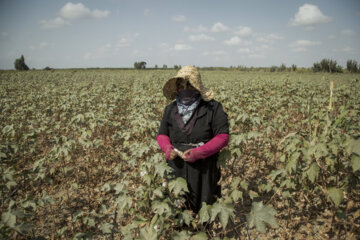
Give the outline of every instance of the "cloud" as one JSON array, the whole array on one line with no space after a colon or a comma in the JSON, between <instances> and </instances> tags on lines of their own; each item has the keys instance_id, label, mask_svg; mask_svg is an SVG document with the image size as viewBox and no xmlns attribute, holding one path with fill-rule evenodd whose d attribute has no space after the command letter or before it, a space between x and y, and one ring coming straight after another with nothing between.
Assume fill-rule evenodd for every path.
<instances>
[{"instance_id":1,"label":"cloud","mask_svg":"<svg viewBox=\"0 0 360 240\"><path fill-rule=\"evenodd\" d=\"M224 44L229 46L240 45L240 44L245 45L251 45L251 42L249 41L245 41L240 38L241 37L235 36L231 38L232 39L226 40L224 42Z\"/></svg>"},{"instance_id":2,"label":"cloud","mask_svg":"<svg viewBox=\"0 0 360 240\"><path fill-rule=\"evenodd\" d=\"M1 32L1 37L7 37L8 35L8 33L6 32Z\"/></svg>"},{"instance_id":3,"label":"cloud","mask_svg":"<svg viewBox=\"0 0 360 240\"><path fill-rule=\"evenodd\" d=\"M42 42L38 44L37 45L37 46L31 45L28 47L32 50L41 49L47 47L49 44L46 42Z\"/></svg>"},{"instance_id":4,"label":"cloud","mask_svg":"<svg viewBox=\"0 0 360 240\"><path fill-rule=\"evenodd\" d=\"M214 24L211 29L212 32L224 32L229 30L229 28L220 22L218 22Z\"/></svg>"},{"instance_id":5,"label":"cloud","mask_svg":"<svg viewBox=\"0 0 360 240\"><path fill-rule=\"evenodd\" d=\"M188 50L192 49L192 47L188 45L184 44L177 44L174 46L174 50L177 51L181 51Z\"/></svg>"},{"instance_id":6,"label":"cloud","mask_svg":"<svg viewBox=\"0 0 360 240\"><path fill-rule=\"evenodd\" d=\"M298 40L292 44L292 46L299 47L304 47L315 46L323 44L319 41L315 41L303 40Z\"/></svg>"},{"instance_id":7,"label":"cloud","mask_svg":"<svg viewBox=\"0 0 360 240\"><path fill-rule=\"evenodd\" d=\"M175 15L177 16L173 16L172 19L173 21L180 22L185 22L187 20L186 16L182 15Z\"/></svg>"},{"instance_id":8,"label":"cloud","mask_svg":"<svg viewBox=\"0 0 360 240\"><path fill-rule=\"evenodd\" d=\"M240 48L236 51L239 53L249 53L252 51L248 48Z\"/></svg>"},{"instance_id":9,"label":"cloud","mask_svg":"<svg viewBox=\"0 0 360 240\"><path fill-rule=\"evenodd\" d=\"M336 36L332 34L327 37L330 39L335 39L336 37Z\"/></svg>"},{"instance_id":10,"label":"cloud","mask_svg":"<svg viewBox=\"0 0 360 240\"><path fill-rule=\"evenodd\" d=\"M67 25L71 25L72 24L68 21L66 21L62 18L60 17L56 17L58 18L47 20L42 20L39 22L41 27L41 28L46 29L50 29L59 28Z\"/></svg>"},{"instance_id":11,"label":"cloud","mask_svg":"<svg viewBox=\"0 0 360 240\"><path fill-rule=\"evenodd\" d=\"M208 51L202 52L202 55L205 56L217 56L226 55L226 52L224 51L219 50L217 51Z\"/></svg>"},{"instance_id":12,"label":"cloud","mask_svg":"<svg viewBox=\"0 0 360 240\"><path fill-rule=\"evenodd\" d=\"M81 3L74 4L70 2L68 2L60 9L59 14L62 18L69 19L76 19L88 17L96 18L100 19L101 18L106 18L109 14L110 12L106 10L100 10L96 9L92 11L86 7Z\"/></svg>"},{"instance_id":13,"label":"cloud","mask_svg":"<svg viewBox=\"0 0 360 240\"><path fill-rule=\"evenodd\" d=\"M353 36L357 34L353 31L354 30L349 29L345 29L341 31L342 34L348 36Z\"/></svg>"},{"instance_id":14,"label":"cloud","mask_svg":"<svg viewBox=\"0 0 360 240\"><path fill-rule=\"evenodd\" d=\"M270 33L272 34L263 35L256 38L256 41L263 43L271 43L275 41L276 40L280 40L284 39L284 37L280 35L274 33Z\"/></svg>"},{"instance_id":15,"label":"cloud","mask_svg":"<svg viewBox=\"0 0 360 240\"><path fill-rule=\"evenodd\" d=\"M352 53L354 53L355 50L353 48L349 47L346 47L338 49L334 49L331 51L337 52Z\"/></svg>"},{"instance_id":16,"label":"cloud","mask_svg":"<svg viewBox=\"0 0 360 240\"><path fill-rule=\"evenodd\" d=\"M261 59L265 58L265 55L257 53L253 53L255 54L249 54L248 57L251 58L257 59Z\"/></svg>"},{"instance_id":17,"label":"cloud","mask_svg":"<svg viewBox=\"0 0 360 240\"><path fill-rule=\"evenodd\" d=\"M212 37L204 34L201 34L197 35L190 35L189 37L189 41L195 42L204 41L215 41L215 38Z\"/></svg>"},{"instance_id":18,"label":"cloud","mask_svg":"<svg viewBox=\"0 0 360 240\"><path fill-rule=\"evenodd\" d=\"M238 27L234 30L234 34L242 37L252 36L254 34L251 28L249 27L244 26L240 26Z\"/></svg>"},{"instance_id":19,"label":"cloud","mask_svg":"<svg viewBox=\"0 0 360 240\"><path fill-rule=\"evenodd\" d=\"M306 48L302 47L297 47L295 48L291 51L296 52L298 53L299 52L304 52L308 51Z\"/></svg>"},{"instance_id":20,"label":"cloud","mask_svg":"<svg viewBox=\"0 0 360 240\"><path fill-rule=\"evenodd\" d=\"M313 25L323 23L327 23L331 21L330 17L324 15L316 5L308 4L307 3L300 7L297 13L295 14L294 18L290 20L290 25L293 26L300 26L313 27Z\"/></svg>"},{"instance_id":21,"label":"cloud","mask_svg":"<svg viewBox=\"0 0 360 240\"><path fill-rule=\"evenodd\" d=\"M185 26L184 29L185 32L207 32L209 31L208 28L205 27L201 25L200 25L196 27L191 27Z\"/></svg>"}]
</instances>

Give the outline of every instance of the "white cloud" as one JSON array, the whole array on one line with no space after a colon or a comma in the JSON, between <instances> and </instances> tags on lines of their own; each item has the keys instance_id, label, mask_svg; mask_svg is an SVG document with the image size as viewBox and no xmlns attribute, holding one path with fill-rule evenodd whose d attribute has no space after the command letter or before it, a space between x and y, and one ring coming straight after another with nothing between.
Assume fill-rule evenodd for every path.
<instances>
[{"instance_id":1,"label":"white cloud","mask_svg":"<svg viewBox=\"0 0 360 240\"><path fill-rule=\"evenodd\" d=\"M231 46L236 45L241 45L239 44L245 45L249 45L253 44L249 41L245 41L240 38L241 37L235 36L231 38L232 39L226 40L224 42L224 44L227 45Z\"/></svg>"},{"instance_id":2,"label":"white cloud","mask_svg":"<svg viewBox=\"0 0 360 240\"><path fill-rule=\"evenodd\" d=\"M173 16L172 19L173 21L180 22L185 22L187 20L186 16L182 15L175 15L177 16Z\"/></svg>"},{"instance_id":3,"label":"white cloud","mask_svg":"<svg viewBox=\"0 0 360 240\"><path fill-rule=\"evenodd\" d=\"M313 25L321 23L327 23L331 21L330 17L324 15L318 7L319 6L305 3L307 4L305 4L299 8L298 12L295 14L294 18L290 20L290 25L295 26L300 26L313 27Z\"/></svg>"},{"instance_id":4,"label":"white cloud","mask_svg":"<svg viewBox=\"0 0 360 240\"><path fill-rule=\"evenodd\" d=\"M49 44L46 42L42 42L36 45L37 46L31 45L28 47L32 50L41 49L47 47Z\"/></svg>"},{"instance_id":5,"label":"white cloud","mask_svg":"<svg viewBox=\"0 0 360 240\"><path fill-rule=\"evenodd\" d=\"M240 48L236 51L239 53L249 53L252 51L248 48Z\"/></svg>"},{"instance_id":6,"label":"white cloud","mask_svg":"<svg viewBox=\"0 0 360 240\"><path fill-rule=\"evenodd\" d=\"M292 50L294 52L305 52L308 50L306 48L302 47L297 47Z\"/></svg>"},{"instance_id":7,"label":"white cloud","mask_svg":"<svg viewBox=\"0 0 360 240\"><path fill-rule=\"evenodd\" d=\"M355 50L353 48L349 47L345 47L343 48L337 49L333 49L334 52L338 52L353 53Z\"/></svg>"},{"instance_id":8,"label":"white cloud","mask_svg":"<svg viewBox=\"0 0 360 240\"><path fill-rule=\"evenodd\" d=\"M229 28L220 22L218 22L214 24L211 29L212 32L224 32L229 30Z\"/></svg>"},{"instance_id":9,"label":"white cloud","mask_svg":"<svg viewBox=\"0 0 360 240\"><path fill-rule=\"evenodd\" d=\"M319 41L315 41L303 40L298 40L292 44L293 46L298 47L304 47L315 46L323 44Z\"/></svg>"},{"instance_id":10,"label":"white cloud","mask_svg":"<svg viewBox=\"0 0 360 240\"><path fill-rule=\"evenodd\" d=\"M280 40L284 39L284 37L280 35L273 33L271 34L263 35L256 38L256 41L263 43L271 43L275 41L276 40Z\"/></svg>"},{"instance_id":11,"label":"white cloud","mask_svg":"<svg viewBox=\"0 0 360 240\"><path fill-rule=\"evenodd\" d=\"M208 28L205 27L201 25L200 25L196 27L191 27L185 26L184 29L185 32L207 32L209 31Z\"/></svg>"},{"instance_id":12,"label":"white cloud","mask_svg":"<svg viewBox=\"0 0 360 240\"><path fill-rule=\"evenodd\" d=\"M340 32L344 35L351 36L357 35L356 34L353 30L349 29L345 29Z\"/></svg>"},{"instance_id":13,"label":"white cloud","mask_svg":"<svg viewBox=\"0 0 360 240\"><path fill-rule=\"evenodd\" d=\"M332 34L327 37L330 39L335 39L336 37L336 36Z\"/></svg>"},{"instance_id":14,"label":"white cloud","mask_svg":"<svg viewBox=\"0 0 360 240\"><path fill-rule=\"evenodd\" d=\"M56 17L58 18L47 20L41 20L40 22L41 28L46 29L50 29L59 28L67 25L71 25L70 22L66 21L62 18L60 17Z\"/></svg>"},{"instance_id":15,"label":"white cloud","mask_svg":"<svg viewBox=\"0 0 360 240\"><path fill-rule=\"evenodd\" d=\"M48 46L48 43L46 42L41 42L39 45L40 49L41 48Z\"/></svg>"},{"instance_id":16,"label":"white cloud","mask_svg":"<svg viewBox=\"0 0 360 240\"><path fill-rule=\"evenodd\" d=\"M66 19L77 19L86 17L101 18L106 18L109 14L110 12L106 10L100 10L96 9L92 11L86 7L81 3L74 4L70 2L68 2L60 9L59 14L62 17Z\"/></svg>"},{"instance_id":17,"label":"white cloud","mask_svg":"<svg viewBox=\"0 0 360 240\"><path fill-rule=\"evenodd\" d=\"M238 27L234 30L234 34L242 37L252 36L254 34L251 28L249 27L244 26L240 26Z\"/></svg>"},{"instance_id":18,"label":"white cloud","mask_svg":"<svg viewBox=\"0 0 360 240\"><path fill-rule=\"evenodd\" d=\"M7 37L8 35L8 33L6 32L1 32L1 37Z\"/></svg>"},{"instance_id":19,"label":"white cloud","mask_svg":"<svg viewBox=\"0 0 360 240\"><path fill-rule=\"evenodd\" d=\"M248 57L250 58L261 59L265 58L265 55L257 53L253 53L255 54L249 54Z\"/></svg>"},{"instance_id":20,"label":"white cloud","mask_svg":"<svg viewBox=\"0 0 360 240\"><path fill-rule=\"evenodd\" d=\"M212 37L204 34L201 34L197 35L190 35L189 37L189 41L195 42L204 41L215 41L215 38Z\"/></svg>"},{"instance_id":21,"label":"white cloud","mask_svg":"<svg viewBox=\"0 0 360 240\"><path fill-rule=\"evenodd\" d=\"M206 51L201 54L204 56L217 56L226 55L226 52L224 51L219 50L217 51Z\"/></svg>"},{"instance_id":22,"label":"white cloud","mask_svg":"<svg viewBox=\"0 0 360 240\"><path fill-rule=\"evenodd\" d=\"M122 48L125 47L130 46L131 39L130 41L130 39L125 37L121 37L115 44L115 46L118 50L118 48Z\"/></svg>"},{"instance_id":23,"label":"white cloud","mask_svg":"<svg viewBox=\"0 0 360 240\"><path fill-rule=\"evenodd\" d=\"M184 44L177 44L174 46L174 50L177 51L181 51L188 50L192 49L192 47L188 45Z\"/></svg>"},{"instance_id":24,"label":"white cloud","mask_svg":"<svg viewBox=\"0 0 360 240\"><path fill-rule=\"evenodd\" d=\"M160 45L159 43L159 48L164 49L168 49L169 47L170 46L166 43L161 43Z\"/></svg>"}]
</instances>

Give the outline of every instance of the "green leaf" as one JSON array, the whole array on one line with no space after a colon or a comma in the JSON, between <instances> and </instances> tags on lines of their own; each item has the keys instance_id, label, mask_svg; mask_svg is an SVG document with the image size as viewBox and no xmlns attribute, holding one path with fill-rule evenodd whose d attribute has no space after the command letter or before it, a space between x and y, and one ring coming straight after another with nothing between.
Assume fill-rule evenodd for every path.
<instances>
[{"instance_id":1,"label":"green leaf","mask_svg":"<svg viewBox=\"0 0 360 240\"><path fill-rule=\"evenodd\" d=\"M157 240L157 234L156 230L152 227L151 226L147 226L145 227L140 229L140 238L144 240Z\"/></svg>"},{"instance_id":2,"label":"green leaf","mask_svg":"<svg viewBox=\"0 0 360 240\"><path fill-rule=\"evenodd\" d=\"M328 199L331 199L334 203L336 206L337 208L341 202L343 198L343 190L335 187L332 187L327 190Z\"/></svg>"},{"instance_id":3,"label":"green leaf","mask_svg":"<svg viewBox=\"0 0 360 240\"><path fill-rule=\"evenodd\" d=\"M3 223L4 222L8 227L13 228L14 228L16 223L16 215L15 215L10 212L7 212L3 213L1 217Z\"/></svg>"},{"instance_id":4,"label":"green leaf","mask_svg":"<svg viewBox=\"0 0 360 240\"><path fill-rule=\"evenodd\" d=\"M315 180L318 176L319 172L320 169L316 162L312 163L310 167L305 173L309 180L310 180L313 184Z\"/></svg>"},{"instance_id":5,"label":"green leaf","mask_svg":"<svg viewBox=\"0 0 360 240\"><path fill-rule=\"evenodd\" d=\"M160 176L162 179L165 175L165 173L168 173L172 171L171 167L166 163L164 162L159 163L155 164L155 178L157 175Z\"/></svg>"},{"instance_id":6,"label":"green leaf","mask_svg":"<svg viewBox=\"0 0 360 240\"><path fill-rule=\"evenodd\" d=\"M164 201L160 201L157 200L153 201L152 202L151 207L155 213L156 213L160 215L164 214L165 213L170 213L171 211L171 209L168 203Z\"/></svg>"},{"instance_id":7,"label":"green leaf","mask_svg":"<svg viewBox=\"0 0 360 240\"><path fill-rule=\"evenodd\" d=\"M33 226L28 223L24 222L25 223L22 223L16 226L17 231L18 231L23 234L27 234L28 233L32 230Z\"/></svg>"},{"instance_id":8,"label":"green leaf","mask_svg":"<svg viewBox=\"0 0 360 240\"><path fill-rule=\"evenodd\" d=\"M204 223L208 221L209 221L210 217L209 212L211 206L206 204L205 202L202 202L202 206L199 212L200 219L199 220L200 223Z\"/></svg>"},{"instance_id":9,"label":"green leaf","mask_svg":"<svg viewBox=\"0 0 360 240\"><path fill-rule=\"evenodd\" d=\"M328 155L328 152L327 147L325 143L318 143L315 147L315 156L318 160L319 159L322 157L324 157Z\"/></svg>"},{"instance_id":10,"label":"green leaf","mask_svg":"<svg viewBox=\"0 0 360 240\"><path fill-rule=\"evenodd\" d=\"M107 234L112 233L113 225L109 223L105 223L103 224L102 224L100 228L102 232L102 233Z\"/></svg>"},{"instance_id":11,"label":"green leaf","mask_svg":"<svg viewBox=\"0 0 360 240\"><path fill-rule=\"evenodd\" d=\"M233 192L232 190L231 197L232 198L234 202L236 202L240 199L243 199L243 194L242 192L238 190L234 190Z\"/></svg>"},{"instance_id":12,"label":"green leaf","mask_svg":"<svg viewBox=\"0 0 360 240\"><path fill-rule=\"evenodd\" d=\"M347 137L347 139L345 143L345 149L349 156L350 155L353 153L356 153L359 157L360 155L360 139L355 140L354 138Z\"/></svg>"},{"instance_id":13,"label":"green leaf","mask_svg":"<svg viewBox=\"0 0 360 240\"><path fill-rule=\"evenodd\" d=\"M300 152L296 152L292 154L286 166L286 170L291 174L294 171L296 171L298 159L300 156Z\"/></svg>"},{"instance_id":14,"label":"green leaf","mask_svg":"<svg viewBox=\"0 0 360 240\"><path fill-rule=\"evenodd\" d=\"M189 192L187 185L186 179L179 177L175 180L171 180L169 183L169 189L172 193L177 195L187 193L185 192Z\"/></svg>"},{"instance_id":15,"label":"green leaf","mask_svg":"<svg viewBox=\"0 0 360 240\"><path fill-rule=\"evenodd\" d=\"M116 199L115 204L117 204L118 209L119 217L122 215L123 211L128 209L131 208L132 202L132 198L129 197L124 194L122 195L121 195Z\"/></svg>"},{"instance_id":16,"label":"green leaf","mask_svg":"<svg viewBox=\"0 0 360 240\"><path fill-rule=\"evenodd\" d=\"M360 157L354 154L354 155L351 156L351 167L353 168L353 172L354 172L360 169Z\"/></svg>"},{"instance_id":17,"label":"green leaf","mask_svg":"<svg viewBox=\"0 0 360 240\"><path fill-rule=\"evenodd\" d=\"M226 167L226 163L230 158L231 160L231 153L228 149L224 149L226 150L222 150L219 154L219 157L217 162L217 166L218 168L222 167L224 168Z\"/></svg>"},{"instance_id":18,"label":"green leaf","mask_svg":"<svg viewBox=\"0 0 360 240\"><path fill-rule=\"evenodd\" d=\"M229 199L223 200L221 199L215 203L213 205L211 209L211 221L214 221L217 216L219 218L223 228L224 229L226 228L229 218L233 218L234 216L234 207L232 203L230 197Z\"/></svg>"},{"instance_id":19,"label":"green leaf","mask_svg":"<svg viewBox=\"0 0 360 240\"><path fill-rule=\"evenodd\" d=\"M272 227L273 228L278 228L278 225L275 218L276 212L272 207L266 206L261 202L253 202L251 211L247 217L247 220L250 228L256 227L256 230L262 233L266 233L266 225L268 225Z\"/></svg>"},{"instance_id":20,"label":"green leaf","mask_svg":"<svg viewBox=\"0 0 360 240\"><path fill-rule=\"evenodd\" d=\"M175 232L172 234L172 238L170 239L177 240L188 240L190 237L191 235L186 231L184 230L180 232Z\"/></svg>"},{"instance_id":21,"label":"green leaf","mask_svg":"<svg viewBox=\"0 0 360 240\"><path fill-rule=\"evenodd\" d=\"M80 233L76 233L73 239L80 239L78 240L82 239L80 240L89 239L93 239L93 235L90 233L89 232L85 233L79 232Z\"/></svg>"},{"instance_id":22,"label":"green leaf","mask_svg":"<svg viewBox=\"0 0 360 240\"><path fill-rule=\"evenodd\" d=\"M208 240L208 237L206 233L204 232L200 232L195 235L191 237L191 240Z\"/></svg>"},{"instance_id":23,"label":"green leaf","mask_svg":"<svg viewBox=\"0 0 360 240\"><path fill-rule=\"evenodd\" d=\"M193 216L191 214L189 210L184 210L180 215L180 219L182 223L183 221L186 225L190 226L191 221L193 220Z\"/></svg>"},{"instance_id":24,"label":"green leaf","mask_svg":"<svg viewBox=\"0 0 360 240\"><path fill-rule=\"evenodd\" d=\"M231 183L231 187L233 190L237 189L238 186L240 182L241 181L239 177L236 177L232 179Z\"/></svg>"},{"instance_id":25,"label":"green leaf","mask_svg":"<svg viewBox=\"0 0 360 240\"><path fill-rule=\"evenodd\" d=\"M274 181L278 175L282 175L282 174L286 173L286 170L282 168L283 169L275 170L271 171L269 175L267 176L272 177L270 178Z\"/></svg>"},{"instance_id":26,"label":"green leaf","mask_svg":"<svg viewBox=\"0 0 360 240\"><path fill-rule=\"evenodd\" d=\"M249 183L246 181L244 180L240 182L240 186L245 190L249 189L248 188Z\"/></svg>"}]
</instances>

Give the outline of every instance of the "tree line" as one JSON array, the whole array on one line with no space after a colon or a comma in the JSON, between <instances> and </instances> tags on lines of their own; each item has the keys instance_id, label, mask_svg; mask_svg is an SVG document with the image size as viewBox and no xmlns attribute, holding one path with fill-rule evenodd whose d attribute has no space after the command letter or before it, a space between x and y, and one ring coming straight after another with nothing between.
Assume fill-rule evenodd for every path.
<instances>
[{"instance_id":1,"label":"tree line","mask_svg":"<svg viewBox=\"0 0 360 240\"><path fill-rule=\"evenodd\" d=\"M311 68L313 72L319 72L340 73L344 72L342 66L338 65L336 61L331 59L323 59L319 62L315 62ZM284 63L279 66L271 66L269 69L270 72L284 72L297 71L297 67L294 63L288 68ZM346 67L347 71L351 73L360 73L360 64L355 60L347 60ZM22 54L21 57L16 59L14 62L14 66L16 70L29 70L29 67L26 65L24 56ZM146 69L147 62L143 61L133 63L135 69ZM249 68L241 65L237 67L230 66L231 69L235 69L234 68L245 71L252 70L255 68L251 67ZM182 65L174 65L173 68L176 69L180 69ZM165 64L161 68L166 69L169 67ZM44 70L53 70L49 67L45 67ZM157 63L154 68L158 69ZM217 69L215 68L210 68L211 69ZM208 69L207 67L203 69Z\"/></svg>"}]
</instances>

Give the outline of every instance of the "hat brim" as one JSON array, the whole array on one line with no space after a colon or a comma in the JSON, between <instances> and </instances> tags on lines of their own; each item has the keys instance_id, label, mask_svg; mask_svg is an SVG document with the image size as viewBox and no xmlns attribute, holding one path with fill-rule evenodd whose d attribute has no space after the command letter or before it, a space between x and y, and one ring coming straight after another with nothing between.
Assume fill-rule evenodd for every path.
<instances>
[{"instance_id":1,"label":"hat brim","mask_svg":"<svg viewBox=\"0 0 360 240\"><path fill-rule=\"evenodd\" d=\"M181 78L179 77L174 77L172 78L171 78L164 84L163 89L163 95L169 100L173 100L176 98L177 92L177 83L176 85L177 79ZM203 100L205 101L209 101L213 99L214 97L214 92L210 89L203 87L200 89L192 84L193 87L200 92L201 95ZM190 83L191 85L191 80Z\"/></svg>"}]
</instances>

